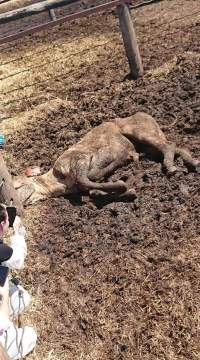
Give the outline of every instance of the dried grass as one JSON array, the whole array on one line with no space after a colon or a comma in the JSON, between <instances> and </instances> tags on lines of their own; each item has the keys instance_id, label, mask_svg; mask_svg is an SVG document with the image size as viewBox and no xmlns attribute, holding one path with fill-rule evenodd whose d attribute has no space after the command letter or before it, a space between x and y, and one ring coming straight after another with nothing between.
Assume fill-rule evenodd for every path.
<instances>
[{"instance_id":1,"label":"dried grass","mask_svg":"<svg viewBox=\"0 0 200 360\"><path fill-rule=\"evenodd\" d=\"M75 73L81 72L85 67L96 62L100 62L101 57L112 51L113 42L116 38L108 37L103 34L97 37L92 35L86 38L65 44L65 39L62 39L56 42L56 47L51 47L50 51L46 51L42 54L43 44L37 50L41 53L34 57L34 51L35 50L29 48L27 55L33 54L32 56L23 61L23 59L17 62L10 64L1 66L1 78L10 74L28 69L32 65L33 67L30 71L22 73L1 81L0 84L0 97L2 104L11 102L8 106L0 105L0 114L2 118L12 115L16 110L21 111L23 107L26 112L29 108L28 103L30 97L30 103L34 102L34 98L42 97L43 101L48 101L52 97L51 92L54 90L55 86L59 86L63 79L67 79L68 84L65 91L67 96L67 88L69 88L73 82ZM53 81L54 85L52 85L52 81L45 81L55 77L57 77L57 82ZM28 88L20 89L20 88L29 84L36 84ZM19 89L20 90L5 94L13 89ZM16 103L14 100L22 98L23 100ZM27 104L26 108L24 108L25 102L26 99ZM45 65L38 68L38 64ZM46 45L44 45L44 49L46 49ZM39 83L44 81L44 84Z\"/></svg>"},{"instance_id":2,"label":"dried grass","mask_svg":"<svg viewBox=\"0 0 200 360\"><path fill-rule=\"evenodd\" d=\"M174 56L174 58L169 61L170 62L165 63L159 67L151 70L146 73L145 76L146 77L158 78L161 77L166 77L177 67L179 62L179 58L178 56ZM181 59L185 58L189 60L191 60L200 59L200 54L194 52L188 51L181 54Z\"/></svg>"},{"instance_id":3,"label":"dried grass","mask_svg":"<svg viewBox=\"0 0 200 360\"><path fill-rule=\"evenodd\" d=\"M16 116L11 119L6 120L2 121L1 126L1 132L2 130L5 136L16 134L15 133L16 131L21 132L29 125L32 124L33 126L37 126L37 122L48 120L51 115L57 112L62 108L62 109L73 108L74 104L73 103L69 101L57 98L55 99L54 99L37 106L32 110L28 112L24 113L20 113Z\"/></svg>"}]
</instances>

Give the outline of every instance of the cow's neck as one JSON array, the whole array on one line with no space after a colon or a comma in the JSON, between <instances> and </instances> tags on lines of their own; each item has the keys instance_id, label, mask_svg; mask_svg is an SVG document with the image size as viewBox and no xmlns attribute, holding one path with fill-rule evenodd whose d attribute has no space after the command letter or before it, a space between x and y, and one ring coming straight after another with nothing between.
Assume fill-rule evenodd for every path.
<instances>
[{"instance_id":1,"label":"cow's neck","mask_svg":"<svg viewBox=\"0 0 200 360\"><path fill-rule=\"evenodd\" d=\"M63 195L65 192L65 184L53 174L53 170L51 168L48 172L42 175L37 177L35 180L39 188L41 188L37 190L48 196L56 196Z\"/></svg>"}]
</instances>

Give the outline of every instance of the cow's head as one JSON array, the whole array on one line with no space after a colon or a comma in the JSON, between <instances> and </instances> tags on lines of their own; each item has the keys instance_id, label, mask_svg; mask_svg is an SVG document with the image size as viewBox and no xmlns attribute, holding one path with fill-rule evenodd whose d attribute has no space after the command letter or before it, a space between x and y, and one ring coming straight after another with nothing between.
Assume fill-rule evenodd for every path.
<instances>
[{"instance_id":1,"label":"cow's head","mask_svg":"<svg viewBox=\"0 0 200 360\"><path fill-rule=\"evenodd\" d=\"M29 205L34 203L40 200L45 200L48 196L48 192L46 188L40 183L38 179L34 177L21 176L14 178L14 186L17 191L18 195L20 199L24 205Z\"/></svg>"}]
</instances>

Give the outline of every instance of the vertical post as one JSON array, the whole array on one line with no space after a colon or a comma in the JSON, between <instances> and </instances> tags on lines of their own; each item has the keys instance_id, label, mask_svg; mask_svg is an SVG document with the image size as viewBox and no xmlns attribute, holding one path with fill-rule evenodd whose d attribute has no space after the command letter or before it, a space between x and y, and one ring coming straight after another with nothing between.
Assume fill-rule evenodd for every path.
<instances>
[{"instance_id":1,"label":"vertical post","mask_svg":"<svg viewBox=\"0 0 200 360\"><path fill-rule=\"evenodd\" d=\"M130 68L131 74L135 80L143 75L143 68L136 37L136 36L133 24L131 17L129 6L125 3L121 3L121 4L117 6L117 11L121 30L125 49L127 56Z\"/></svg>"},{"instance_id":2,"label":"vertical post","mask_svg":"<svg viewBox=\"0 0 200 360\"><path fill-rule=\"evenodd\" d=\"M51 19L52 20L56 20L56 17L54 9L50 9L49 11L49 15Z\"/></svg>"}]
</instances>

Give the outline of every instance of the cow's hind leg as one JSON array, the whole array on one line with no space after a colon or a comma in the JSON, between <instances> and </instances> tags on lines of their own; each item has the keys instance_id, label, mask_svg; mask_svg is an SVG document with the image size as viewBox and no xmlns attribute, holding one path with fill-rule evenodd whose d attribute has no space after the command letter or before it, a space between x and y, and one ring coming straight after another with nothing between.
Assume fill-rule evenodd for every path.
<instances>
[{"instance_id":1,"label":"cow's hind leg","mask_svg":"<svg viewBox=\"0 0 200 360\"><path fill-rule=\"evenodd\" d=\"M160 150L164 157L163 161L163 165L165 169L166 169L169 174L173 174L176 170L176 168L174 165L174 159L176 148L176 144L172 142L168 142L160 146L158 146L158 150Z\"/></svg>"},{"instance_id":2,"label":"cow's hind leg","mask_svg":"<svg viewBox=\"0 0 200 360\"><path fill-rule=\"evenodd\" d=\"M181 156L183 160L187 167L188 166L194 168L192 169L197 169L197 167L200 163L198 160L193 158L189 151L181 148L176 148L176 154L177 156Z\"/></svg>"},{"instance_id":3,"label":"cow's hind leg","mask_svg":"<svg viewBox=\"0 0 200 360\"><path fill-rule=\"evenodd\" d=\"M176 144L172 142L166 141L165 139L161 139L161 141L153 136L145 136L145 135L139 139L140 141L144 146L147 145L147 153L152 151L154 155L155 150L163 155L163 165L166 170L168 174L172 174L176 171L176 167L174 165L174 160L176 149Z\"/></svg>"},{"instance_id":4,"label":"cow's hind leg","mask_svg":"<svg viewBox=\"0 0 200 360\"><path fill-rule=\"evenodd\" d=\"M176 171L176 167L174 165L174 156L176 155L182 157L183 160L186 165L187 166L197 170L197 166L199 165L199 161L198 160L193 158L189 151L178 147L176 147L175 143L171 142L167 142L167 143L161 146L160 145L160 150L162 153L164 157L163 164L167 171L167 172L171 174L175 172Z\"/></svg>"}]
</instances>

